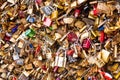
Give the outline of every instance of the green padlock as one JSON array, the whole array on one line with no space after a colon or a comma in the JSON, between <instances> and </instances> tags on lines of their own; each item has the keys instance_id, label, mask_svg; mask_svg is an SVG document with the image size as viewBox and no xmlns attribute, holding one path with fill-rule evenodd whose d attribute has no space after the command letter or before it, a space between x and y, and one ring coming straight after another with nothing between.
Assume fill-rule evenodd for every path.
<instances>
[{"instance_id":1,"label":"green padlock","mask_svg":"<svg viewBox=\"0 0 120 80\"><path fill-rule=\"evenodd\" d=\"M28 29L25 33L25 35L31 38L35 35L35 31L32 29Z\"/></svg>"}]
</instances>

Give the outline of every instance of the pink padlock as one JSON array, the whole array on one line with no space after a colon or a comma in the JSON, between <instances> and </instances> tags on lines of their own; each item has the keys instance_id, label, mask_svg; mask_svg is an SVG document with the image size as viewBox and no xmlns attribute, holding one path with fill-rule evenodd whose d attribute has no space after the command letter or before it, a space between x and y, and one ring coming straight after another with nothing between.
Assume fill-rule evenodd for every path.
<instances>
[{"instance_id":1,"label":"pink padlock","mask_svg":"<svg viewBox=\"0 0 120 80\"><path fill-rule=\"evenodd\" d=\"M82 47L86 49L89 49L90 47L90 39L86 38L88 39L84 39L83 42Z\"/></svg>"},{"instance_id":2,"label":"pink padlock","mask_svg":"<svg viewBox=\"0 0 120 80\"><path fill-rule=\"evenodd\" d=\"M57 72L57 71L59 67L57 66L55 66L53 71L56 72Z\"/></svg>"},{"instance_id":3,"label":"pink padlock","mask_svg":"<svg viewBox=\"0 0 120 80\"><path fill-rule=\"evenodd\" d=\"M45 18L43 23L44 25L49 27L51 25L52 21L50 18Z\"/></svg>"},{"instance_id":4,"label":"pink padlock","mask_svg":"<svg viewBox=\"0 0 120 80\"><path fill-rule=\"evenodd\" d=\"M80 12L79 8L78 10L77 8L74 13L74 16L77 17L79 16Z\"/></svg>"}]
</instances>

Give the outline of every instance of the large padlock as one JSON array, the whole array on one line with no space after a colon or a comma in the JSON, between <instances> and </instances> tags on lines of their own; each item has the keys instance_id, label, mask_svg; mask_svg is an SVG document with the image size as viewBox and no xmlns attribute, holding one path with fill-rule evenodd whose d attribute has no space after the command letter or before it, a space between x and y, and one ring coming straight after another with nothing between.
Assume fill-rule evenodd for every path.
<instances>
[{"instance_id":1,"label":"large padlock","mask_svg":"<svg viewBox=\"0 0 120 80\"><path fill-rule=\"evenodd\" d=\"M54 63L54 66L65 67L66 66L66 60L68 59L66 58L66 49L62 47L59 48L57 52L57 54L55 58L55 63ZM60 55L60 52L61 50L64 50L62 51L63 52L64 57L59 56ZM63 52L64 51L64 52Z\"/></svg>"}]
</instances>

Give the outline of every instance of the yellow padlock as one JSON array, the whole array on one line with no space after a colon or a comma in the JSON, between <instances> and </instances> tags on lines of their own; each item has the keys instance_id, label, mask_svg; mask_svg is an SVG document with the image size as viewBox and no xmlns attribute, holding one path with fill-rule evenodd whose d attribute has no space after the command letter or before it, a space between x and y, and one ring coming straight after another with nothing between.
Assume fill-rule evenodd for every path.
<instances>
[{"instance_id":1,"label":"yellow padlock","mask_svg":"<svg viewBox=\"0 0 120 80\"><path fill-rule=\"evenodd\" d=\"M120 72L119 72L113 77L117 80L119 78L120 74Z\"/></svg>"},{"instance_id":2,"label":"yellow padlock","mask_svg":"<svg viewBox=\"0 0 120 80\"><path fill-rule=\"evenodd\" d=\"M91 31L92 35L95 37L97 37L96 33L92 30Z\"/></svg>"},{"instance_id":3,"label":"yellow padlock","mask_svg":"<svg viewBox=\"0 0 120 80\"><path fill-rule=\"evenodd\" d=\"M13 15L12 12L8 11L7 14L11 17Z\"/></svg>"},{"instance_id":4,"label":"yellow padlock","mask_svg":"<svg viewBox=\"0 0 120 80\"><path fill-rule=\"evenodd\" d=\"M51 19L56 19L58 16L58 11L56 10L54 11L53 11L51 15Z\"/></svg>"}]
</instances>

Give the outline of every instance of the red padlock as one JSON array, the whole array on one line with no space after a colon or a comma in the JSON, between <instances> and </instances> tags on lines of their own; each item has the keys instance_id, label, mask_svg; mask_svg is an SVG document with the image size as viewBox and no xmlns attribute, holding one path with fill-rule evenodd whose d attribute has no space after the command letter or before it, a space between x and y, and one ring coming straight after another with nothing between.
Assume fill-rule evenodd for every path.
<instances>
[{"instance_id":1,"label":"red padlock","mask_svg":"<svg viewBox=\"0 0 120 80\"><path fill-rule=\"evenodd\" d=\"M67 56L68 55L72 56L75 51L71 49L72 50L68 50L67 52Z\"/></svg>"},{"instance_id":2,"label":"red padlock","mask_svg":"<svg viewBox=\"0 0 120 80\"><path fill-rule=\"evenodd\" d=\"M75 42L78 38L76 34L72 32L70 32L67 36L68 41L71 42Z\"/></svg>"},{"instance_id":3,"label":"red padlock","mask_svg":"<svg viewBox=\"0 0 120 80\"><path fill-rule=\"evenodd\" d=\"M40 43L36 48L35 53L35 55L38 55L41 49Z\"/></svg>"},{"instance_id":4,"label":"red padlock","mask_svg":"<svg viewBox=\"0 0 120 80\"><path fill-rule=\"evenodd\" d=\"M74 13L74 16L77 17L79 16L80 12L79 8L78 10L77 8Z\"/></svg>"},{"instance_id":5,"label":"red padlock","mask_svg":"<svg viewBox=\"0 0 120 80\"><path fill-rule=\"evenodd\" d=\"M105 39L105 35L104 31L101 31L100 34L100 42L103 43Z\"/></svg>"},{"instance_id":6,"label":"red padlock","mask_svg":"<svg viewBox=\"0 0 120 80\"><path fill-rule=\"evenodd\" d=\"M41 4L42 0L36 0L36 2L38 5Z\"/></svg>"},{"instance_id":7,"label":"red padlock","mask_svg":"<svg viewBox=\"0 0 120 80\"><path fill-rule=\"evenodd\" d=\"M97 8L97 3L95 6L94 4L93 12L94 16L97 16L99 12Z\"/></svg>"},{"instance_id":8,"label":"red padlock","mask_svg":"<svg viewBox=\"0 0 120 80\"><path fill-rule=\"evenodd\" d=\"M104 80L112 80L112 77L109 73L105 72L99 70L98 72L106 79Z\"/></svg>"},{"instance_id":9,"label":"red padlock","mask_svg":"<svg viewBox=\"0 0 120 80\"><path fill-rule=\"evenodd\" d=\"M51 25L52 21L50 18L45 18L43 24L48 27Z\"/></svg>"},{"instance_id":10,"label":"red padlock","mask_svg":"<svg viewBox=\"0 0 120 80\"><path fill-rule=\"evenodd\" d=\"M91 44L90 41L90 39L86 38L88 39L84 39L83 42L82 47L86 49L89 49Z\"/></svg>"},{"instance_id":11,"label":"red padlock","mask_svg":"<svg viewBox=\"0 0 120 80\"><path fill-rule=\"evenodd\" d=\"M13 77L12 80L17 80L16 77Z\"/></svg>"},{"instance_id":12,"label":"red padlock","mask_svg":"<svg viewBox=\"0 0 120 80\"><path fill-rule=\"evenodd\" d=\"M41 70L42 68L45 72L47 69L46 65L42 65L41 68Z\"/></svg>"}]
</instances>

